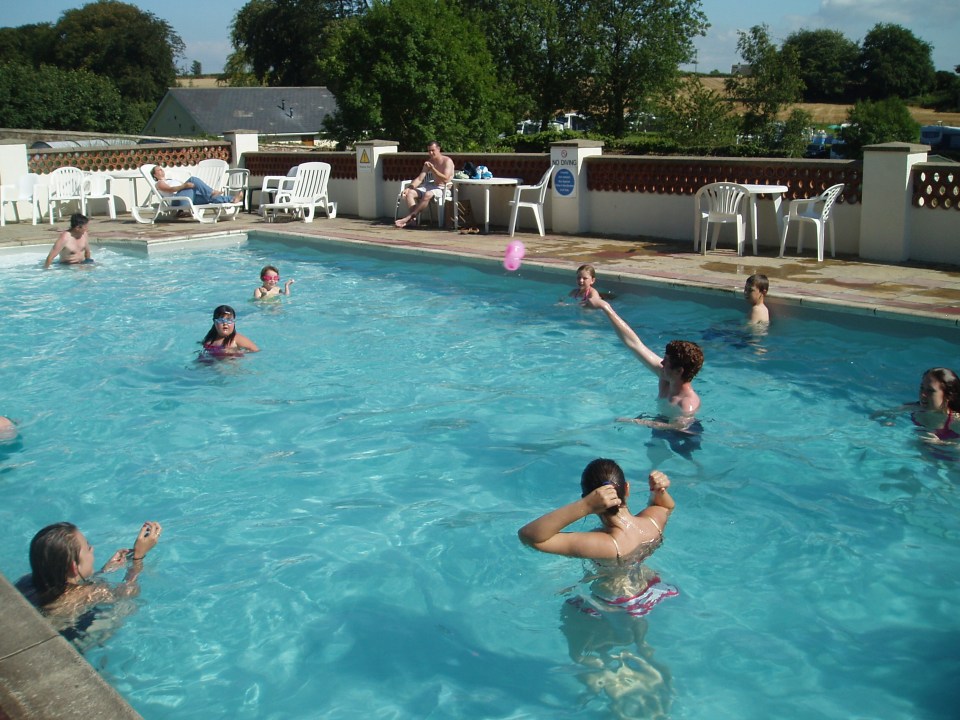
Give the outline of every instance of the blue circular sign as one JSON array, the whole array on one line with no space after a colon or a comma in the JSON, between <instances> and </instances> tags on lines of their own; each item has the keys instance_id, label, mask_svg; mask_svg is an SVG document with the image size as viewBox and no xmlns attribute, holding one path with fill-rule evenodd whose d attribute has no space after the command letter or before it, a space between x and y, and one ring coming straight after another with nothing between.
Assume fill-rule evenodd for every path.
<instances>
[{"instance_id":1,"label":"blue circular sign","mask_svg":"<svg viewBox=\"0 0 960 720\"><path fill-rule=\"evenodd\" d=\"M575 188L575 177L569 169L563 168L556 172L553 179L554 187L557 193L562 196L568 196L572 194Z\"/></svg>"}]
</instances>

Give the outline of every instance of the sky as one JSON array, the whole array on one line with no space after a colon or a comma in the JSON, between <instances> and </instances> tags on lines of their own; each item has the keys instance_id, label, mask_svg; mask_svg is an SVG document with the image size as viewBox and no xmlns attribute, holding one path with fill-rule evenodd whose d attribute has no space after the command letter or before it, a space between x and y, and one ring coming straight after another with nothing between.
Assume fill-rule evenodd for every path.
<instances>
[{"instance_id":1,"label":"sky","mask_svg":"<svg viewBox=\"0 0 960 720\"><path fill-rule=\"evenodd\" d=\"M960 32L960 2L955 0L766 0L702 0L701 6L711 25L705 37L696 39L697 63L684 68L704 72L716 70L726 73L739 61L736 50L737 32L758 24L768 24L771 38L779 45L790 33L800 29L833 29L841 31L848 39L859 42L877 22L897 24L909 29L919 38L933 45L933 59L936 70L952 71L960 62L957 37ZM229 40L229 27L237 11L245 4L245 0L142 0L132 3L168 22L183 40L186 46L185 57L177 61L182 68L190 68L193 61L200 61L203 72L215 74L222 71L225 59L232 49ZM86 3L67 0L6 1L0 19L4 26L11 27L42 22L56 22L65 10L81 6Z\"/></svg>"}]
</instances>

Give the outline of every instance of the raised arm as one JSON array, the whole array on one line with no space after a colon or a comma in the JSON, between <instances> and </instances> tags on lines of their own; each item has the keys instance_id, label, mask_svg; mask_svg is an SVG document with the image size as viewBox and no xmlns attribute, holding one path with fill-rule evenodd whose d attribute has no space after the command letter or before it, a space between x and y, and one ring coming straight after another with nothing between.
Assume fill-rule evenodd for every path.
<instances>
[{"instance_id":1,"label":"raised arm","mask_svg":"<svg viewBox=\"0 0 960 720\"><path fill-rule=\"evenodd\" d=\"M455 166L451 158L445 156L439 167L430 161L425 162L425 168L429 169L433 174L437 184L445 184L451 182L455 171Z\"/></svg>"},{"instance_id":2,"label":"raised arm","mask_svg":"<svg viewBox=\"0 0 960 720\"><path fill-rule=\"evenodd\" d=\"M660 378L662 358L646 346L632 329L613 309L609 302L602 300L598 294L591 294L585 301L585 305L602 310L616 331L623 344L629 349L655 374Z\"/></svg>"},{"instance_id":3,"label":"raised arm","mask_svg":"<svg viewBox=\"0 0 960 720\"><path fill-rule=\"evenodd\" d=\"M652 471L649 476L649 482L650 494L648 507L639 513L639 517L648 517L653 519L661 530L665 529L671 513L675 506L675 502L668 492L670 481L666 475L659 471Z\"/></svg>"},{"instance_id":4,"label":"raised arm","mask_svg":"<svg viewBox=\"0 0 960 720\"><path fill-rule=\"evenodd\" d=\"M284 292L285 295L289 296L291 294L290 290L290 286L296 281L294 279L290 279L285 282Z\"/></svg>"},{"instance_id":5,"label":"raised arm","mask_svg":"<svg viewBox=\"0 0 960 720\"><path fill-rule=\"evenodd\" d=\"M616 547L607 534L602 532L561 532L565 527L589 515L620 505L620 500L613 485L606 485L598 488L585 497L550 512L526 525L517 532L522 543L543 552L573 557L604 558L616 556Z\"/></svg>"}]
</instances>

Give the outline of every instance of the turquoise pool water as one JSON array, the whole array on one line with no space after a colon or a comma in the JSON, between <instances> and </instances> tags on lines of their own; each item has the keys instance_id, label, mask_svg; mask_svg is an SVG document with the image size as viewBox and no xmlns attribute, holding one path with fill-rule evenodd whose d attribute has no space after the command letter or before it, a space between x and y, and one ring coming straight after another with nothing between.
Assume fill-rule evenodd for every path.
<instances>
[{"instance_id":1,"label":"turquoise pool water","mask_svg":"<svg viewBox=\"0 0 960 720\"><path fill-rule=\"evenodd\" d=\"M574 283L449 263L431 264L253 239L244 246L137 257L103 250L96 268L39 271L33 260L4 260L0 272L8 297L0 331L4 413L21 423L20 449L0 450L0 569L13 581L27 570L27 544L38 527L66 518L80 525L96 548L98 565L130 542L143 519L163 522L163 540L148 560L135 613L86 657L145 718L593 718L661 716L675 718L954 718L956 703L960 510L957 465L928 452L903 416L890 427L868 419L869 412L913 399L924 368L958 364L955 332L775 306L773 330L759 339L739 332L740 303L703 294L620 292L617 309L654 348L677 336L702 342L708 360L698 382L705 430L699 450L679 455L645 428L615 424L614 417L654 412L655 384L599 314L557 302ZM515 537L519 526L577 495L580 469L597 455L616 458L636 483L654 466L670 474L678 509L651 565L682 592L640 620L572 614L563 599L583 576L580 562L525 551ZM194 360L213 308L224 302L238 309L238 329L260 345L261 354L206 366ZM248 302L267 261L295 280L293 298L272 305Z\"/></svg>"}]
</instances>

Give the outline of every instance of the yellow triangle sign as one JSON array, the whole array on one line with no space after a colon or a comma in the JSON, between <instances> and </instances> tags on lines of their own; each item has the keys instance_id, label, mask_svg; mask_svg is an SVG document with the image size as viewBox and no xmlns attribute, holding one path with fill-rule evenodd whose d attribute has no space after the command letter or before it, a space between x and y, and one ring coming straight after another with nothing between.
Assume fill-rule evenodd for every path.
<instances>
[{"instance_id":1,"label":"yellow triangle sign","mask_svg":"<svg viewBox=\"0 0 960 720\"><path fill-rule=\"evenodd\" d=\"M364 164L368 164L370 161L366 149L363 149L361 153L360 159L359 162Z\"/></svg>"}]
</instances>

